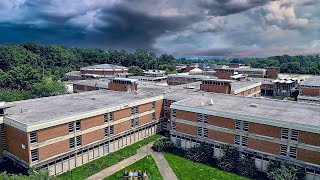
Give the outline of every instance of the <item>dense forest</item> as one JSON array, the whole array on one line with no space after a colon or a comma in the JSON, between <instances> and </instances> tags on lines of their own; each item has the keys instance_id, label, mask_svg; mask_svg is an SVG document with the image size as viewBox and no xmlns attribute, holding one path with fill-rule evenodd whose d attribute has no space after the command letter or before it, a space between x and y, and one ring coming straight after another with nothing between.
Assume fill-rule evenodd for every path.
<instances>
[{"instance_id":1,"label":"dense forest","mask_svg":"<svg viewBox=\"0 0 320 180\"><path fill-rule=\"evenodd\" d=\"M280 72L285 73L320 74L320 60L319 56L288 56L288 55L263 58L237 58L201 60L189 60L184 58L176 59L171 55L164 54L158 57L155 53L139 49L132 53L122 50L111 50L107 51L95 48L79 48L57 45L46 46L35 43L27 43L19 45L4 45L0 46L0 101L11 101L63 94L67 92L63 83L65 79L65 74L73 70L78 70L82 67L90 65L107 63L128 66L130 71L141 73L141 69L159 69L166 70L167 73L175 73L175 65L180 64L188 64L200 62L205 62L209 64L226 64L230 62L238 62L255 67L261 68L271 66L275 66L280 68Z\"/></svg>"}]
</instances>

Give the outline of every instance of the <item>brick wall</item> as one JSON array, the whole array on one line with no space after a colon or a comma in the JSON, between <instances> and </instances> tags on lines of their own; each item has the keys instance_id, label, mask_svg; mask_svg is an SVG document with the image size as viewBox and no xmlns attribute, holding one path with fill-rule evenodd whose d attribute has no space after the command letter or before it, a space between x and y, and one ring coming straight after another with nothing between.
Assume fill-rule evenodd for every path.
<instances>
[{"instance_id":1,"label":"brick wall","mask_svg":"<svg viewBox=\"0 0 320 180\"><path fill-rule=\"evenodd\" d=\"M84 91L84 86L82 85L78 85L74 84L73 87L73 91L80 90L80 91Z\"/></svg>"},{"instance_id":2,"label":"brick wall","mask_svg":"<svg viewBox=\"0 0 320 180\"><path fill-rule=\"evenodd\" d=\"M234 144L234 134L232 134L224 132L217 131L210 129L208 131L208 138L214 140L230 144Z\"/></svg>"},{"instance_id":3,"label":"brick wall","mask_svg":"<svg viewBox=\"0 0 320 180\"><path fill-rule=\"evenodd\" d=\"M99 126L104 124L104 115L97 115L99 116L89 117L91 118L86 118L81 120L81 130L84 130L92 127Z\"/></svg>"},{"instance_id":4,"label":"brick wall","mask_svg":"<svg viewBox=\"0 0 320 180\"><path fill-rule=\"evenodd\" d=\"M128 84L124 84L114 83L110 82L108 85L108 89L110 90L119 91L127 91L127 88Z\"/></svg>"},{"instance_id":5,"label":"brick wall","mask_svg":"<svg viewBox=\"0 0 320 180\"><path fill-rule=\"evenodd\" d=\"M180 110L176 110L176 117L180 119L192 121L197 122L197 113L191 112Z\"/></svg>"},{"instance_id":6,"label":"brick wall","mask_svg":"<svg viewBox=\"0 0 320 180\"><path fill-rule=\"evenodd\" d=\"M152 121L152 114L150 114L143 116L139 117L139 125L142 125Z\"/></svg>"},{"instance_id":7,"label":"brick wall","mask_svg":"<svg viewBox=\"0 0 320 180\"><path fill-rule=\"evenodd\" d=\"M114 125L114 134L116 134L122 132L131 128L131 122L130 120L119 124Z\"/></svg>"},{"instance_id":8,"label":"brick wall","mask_svg":"<svg viewBox=\"0 0 320 180\"><path fill-rule=\"evenodd\" d=\"M8 125L5 124L4 126L5 132L6 146L6 150L12 154L23 160L27 162L29 162L29 145L28 147L29 141L28 134L25 132ZM25 149L22 148L22 144L25 145Z\"/></svg>"},{"instance_id":9,"label":"brick wall","mask_svg":"<svg viewBox=\"0 0 320 180\"><path fill-rule=\"evenodd\" d=\"M266 74L267 78L274 78L274 79L278 77L278 70L275 68L267 68Z\"/></svg>"},{"instance_id":10,"label":"brick wall","mask_svg":"<svg viewBox=\"0 0 320 180\"><path fill-rule=\"evenodd\" d=\"M266 125L250 122L249 123L249 132L252 133L258 134L262 135L267 136L278 138L281 138L281 128L279 127L272 126Z\"/></svg>"},{"instance_id":11,"label":"brick wall","mask_svg":"<svg viewBox=\"0 0 320 180\"><path fill-rule=\"evenodd\" d=\"M42 147L41 146L38 150L39 160L43 160L48 158L65 152L69 150L70 150L69 144L69 140L66 140L62 141L52 144Z\"/></svg>"},{"instance_id":12,"label":"brick wall","mask_svg":"<svg viewBox=\"0 0 320 180\"><path fill-rule=\"evenodd\" d=\"M103 139L105 134L104 133L104 129L101 129L85 134L82 135L82 145L85 145L99 140Z\"/></svg>"},{"instance_id":13,"label":"brick wall","mask_svg":"<svg viewBox=\"0 0 320 180\"><path fill-rule=\"evenodd\" d=\"M313 133L301 131L299 133L298 141L302 143L318 146L320 146L320 134Z\"/></svg>"},{"instance_id":14,"label":"brick wall","mask_svg":"<svg viewBox=\"0 0 320 180\"><path fill-rule=\"evenodd\" d=\"M320 96L320 88L311 88L301 87L300 90L300 95L311 96Z\"/></svg>"},{"instance_id":15,"label":"brick wall","mask_svg":"<svg viewBox=\"0 0 320 180\"><path fill-rule=\"evenodd\" d=\"M231 72L217 71L216 70L216 75L218 78L219 79L230 79L230 75L231 76L235 73Z\"/></svg>"},{"instance_id":16,"label":"brick wall","mask_svg":"<svg viewBox=\"0 0 320 180\"><path fill-rule=\"evenodd\" d=\"M38 142L42 142L47 140L59 137L70 134L69 133L69 128L68 124L61 124L63 125L59 125L51 127L44 129L38 130L37 135L38 138Z\"/></svg>"},{"instance_id":17,"label":"brick wall","mask_svg":"<svg viewBox=\"0 0 320 180\"><path fill-rule=\"evenodd\" d=\"M131 108L126 108L128 109L124 109L116 111L115 111L113 115L114 117L114 119L115 121L126 117L130 117L131 115Z\"/></svg>"},{"instance_id":18,"label":"brick wall","mask_svg":"<svg viewBox=\"0 0 320 180\"><path fill-rule=\"evenodd\" d=\"M197 135L197 133L198 127L185 124L180 123L176 123L176 131L192 135Z\"/></svg>"},{"instance_id":19,"label":"brick wall","mask_svg":"<svg viewBox=\"0 0 320 180\"><path fill-rule=\"evenodd\" d=\"M156 101L156 110L155 108L156 115L156 119L159 119L163 117L164 116L163 103L163 99Z\"/></svg>"},{"instance_id":20,"label":"brick wall","mask_svg":"<svg viewBox=\"0 0 320 180\"><path fill-rule=\"evenodd\" d=\"M235 129L235 123L233 119L224 118L224 117L213 116L209 116L208 124L221 127L232 129Z\"/></svg>"},{"instance_id":21,"label":"brick wall","mask_svg":"<svg viewBox=\"0 0 320 180\"><path fill-rule=\"evenodd\" d=\"M201 84L201 88L199 88L203 91L208 92L223 93L226 94L230 94L231 90L231 86L230 85L228 86L211 85L209 84Z\"/></svg>"},{"instance_id":22,"label":"brick wall","mask_svg":"<svg viewBox=\"0 0 320 180\"><path fill-rule=\"evenodd\" d=\"M145 104L139 105L138 108L138 113L141 113L152 110L152 103L147 103Z\"/></svg>"},{"instance_id":23,"label":"brick wall","mask_svg":"<svg viewBox=\"0 0 320 180\"><path fill-rule=\"evenodd\" d=\"M260 151L276 155L279 155L280 153L280 145L275 143L265 141L251 138L248 138L248 148L249 148Z\"/></svg>"},{"instance_id":24,"label":"brick wall","mask_svg":"<svg viewBox=\"0 0 320 180\"><path fill-rule=\"evenodd\" d=\"M318 152L302 149L298 148L297 151L297 159L311 163L320 165L320 152Z\"/></svg>"}]
</instances>

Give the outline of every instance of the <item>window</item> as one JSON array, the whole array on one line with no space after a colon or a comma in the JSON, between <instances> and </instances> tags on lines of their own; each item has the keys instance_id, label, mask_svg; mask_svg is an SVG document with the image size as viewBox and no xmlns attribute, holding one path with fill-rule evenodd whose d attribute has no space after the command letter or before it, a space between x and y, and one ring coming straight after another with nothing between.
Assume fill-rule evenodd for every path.
<instances>
[{"instance_id":1,"label":"window","mask_svg":"<svg viewBox=\"0 0 320 180\"><path fill-rule=\"evenodd\" d=\"M176 109L173 109L172 112L172 117L176 117Z\"/></svg>"},{"instance_id":2,"label":"window","mask_svg":"<svg viewBox=\"0 0 320 180\"><path fill-rule=\"evenodd\" d=\"M297 130L292 129L291 132L291 140L295 141L299 141L298 140L299 131Z\"/></svg>"},{"instance_id":3,"label":"window","mask_svg":"<svg viewBox=\"0 0 320 180\"><path fill-rule=\"evenodd\" d=\"M174 121L172 121L172 129L175 130L176 130L176 122Z\"/></svg>"},{"instance_id":4,"label":"window","mask_svg":"<svg viewBox=\"0 0 320 180\"><path fill-rule=\"evenodd\" d=\"M249 127L249 125L247 121L243 121L243 129L244 131L248 131Z\"/></svg>"},{"instance_id":5,"label":"window","mask_svg":"<svg viewBox=\"0 0 320 180\"><path fill-rule=\"evenodd\" d=\"M247 147L248 137L242 136L242 140L241 145Z\"/></svg>"},{"instance_id":6,"label":"window","mask_svg":"<svg viewBox=\"0 0 320 180\"><path fill-rule=\"evenodd\" d=\"M251 89L249 89L248 92L248 94L251 94Z\"/></svg>"},{"instance_id":7,"label":"window","mask_svg":"<svg viewBox=\"0 0 320 180\"><path fill-rule=\"evenodd\" d=\"M235 120L235 129L241 129L241 120Z\"/></svg>"},{"instance_id":8,"label":"window","mask_svg":"<svg viewBox=\"0 0 320 180\"><path fill-rule=\"evenodd\" d=\"M70 149L74 148L75 146L75 139L74 138L70 138L69 141L69 145Z\"/></svg>"},{"instance_id":9,"label":"window","mask_svg":"<svg viewBox=\"0 0 320 180\"><path fill-rule=\"evenodd\" d=\"M105 113L104 116L104 121L106 124L109 120L108 113Z\"/></svg>"},{"instance_id":10,"label":"window","mask_svg":"<svg viewBox=\"0 0 320 180\"><path fill-rule=\"evenodd\" d=\"M109 112L109 117L108 115L109 121L113 121L114 120L113 113L114 112Z\"/></svg>"},{"instance_id":11,"label":"window","mask_svg":"<svg viewBox=\"0 0 320 180\"><path fill-rule=\"evenodd\" d=\"M198 114L197 118L198 117L197 121L199 122L202 122L203 116L203 114Z\"/></svg>"},{"instance_id":12,"label":"window","mask_svg":"<svg viewBox=\"0 0 320 180\"><path fill-rule=\"evenodd\" d=\"M74 132L74 122L69 122L69 133Z\"/></svg>"},{"instance_id":13,"label":"window","mask_svg":"<svg viewBox=\"0 0 320 180\"><path fill-rule=\"evenodd\" d=\"M164 104L164 107L167 107L167 99L164 99L164 103L163 101Z\"/></svg>"},{"instance_id":14,"label":"window","mask_svg":"<svg viewBox=\"0 0 320 180\"><path fill-rule=\"evenodd\" d=\"M35 150L31 150L31 161L33 162L38 160L38 149L33 149Z\"/></svg>"},{"instance_id":15,"label":"window","mask_svg":"<svg viewBox=\"0 0 320 180\"><path fill-rule=\"evenodd\" d=\"M113 125L109 127L109 135L113 135L114 133L114 126Z\"/></svg>"},{"instance_id":16,"label":"window","mask_svg":"<svg viewBox=\"0 0 320 180\"><path fill-rule=\"evenodd\" d=\"M202 129L204 130L203 135L205 138L208 138L208 129L206 128Z\"/></svg>"},{"instance_id":17,"label":"window","mask_svg":"<svg viewBox=\"0 0 320 180\"><path fill-rule=\"evenodd\" d=\"M287 156L287 152L288 146L286 145L281 145L280 150L280 155L283 156Z\"/></svg>"},{"instance_id":18,"label":"window","mask_svg":"<svg viewBox=\"0 0 320 180\"><path fill-rule=\"evenodd\" d=\"M240 141L242 141L240 139L240 135L235 135L235 143L236 145L240 145Z\"/></svg>"},{"instance_id":19,"label":"window","mask_svg":"<svg viewBox=\"0 0 320 180\"><path fill-rule=\"evenodd\" d=\"M295 147L290 146L289 151L289 157L294 158L298 157L297 156L297 148Z\"/></svg>"},{"instance_id":20,"label":"window","mask_svg":"<svg viewBox=\"0 0 320 180\"><path fill-rule=\"evenodd\" d=\"M197 135L200 137L202 136L202 127L198 127Z\"/></svg>"},{"instance_id":21,"label":"window","mask_svg":"<svg viewBox=\"0 0 320 180\"><path fill-rule=\"evenodd\" d=\"M133 107L131 107L131 115L137 114L137 107L135 106Z\"/></svg>"},{"instance_id":22,"label":"window","mask_svg":"<svg viewBox=\"0 0 320 180\"><path fill-rule=\"evenodd\" d=\"M81 146L82 144L82 136L80 135L78 136L76 136L76 144L77 146Z\"/></svg>"},{"instance_id":23,"label":"window","mask_svg":"<svg viewBox=\"0 0 320 180\"><path fill-rule=\"evenodd\" d=\"M105 136L105 137L109 136L109 128L107 127L106 126L104 130Z\"/></svg>"},{"instance_id":24,"label":"window","mask_svg":"<svg viewBox=\"0 0 320 180\"><path fill-rule=\"evenodd\" d=\"M133 127L133 128L138 126L138 118L134 118L136 119L132 119L131 122L131 127Z\"/></svg>"},{"instance_id":25,"label":"window","mask_svg":"<svg viewBox=\"0 0 320 180\"><path fill-rule=\"evenodd\" d=\"M246 121L239 120L235 120L235 129L246 131L248 131L249 127L249 123Z\"/></svg>"},{"instance_id":26,"label":"window","mask_svg":"<svg viewBox=\"0 0 320 180\"><path fill-rule=\"evenodd\" d=\"M208 123L208 121L209 115L205 114L203 116L203 121L204 123Z\"/></svg>"},{"instance_id":27,"label":"window","mask_svg":"<svg viewBox=\"0 0 320 180\"><path fill-rule=\"evenodd\" d=\"M289 129L287 128L282 128L281 137L283 139L288 139L289 135Z\"/></svg>"},{"instance_id":28,"label":"window","mask_svg":"<svg viewBox=\"0 0 320 180\"><path fill-rule=\"evenodd\" d=\"M36 143L37 141L37 131L32 131L34 132L30 132L30 143Z\"/></svg>"},{"instance_id":29,"label":"window","mask_svg":"<svg viewBox=\"0 0 320 180\"><path fill-rule=\"evenodd\" d=\"M81 128L81 125L80 120L77 120L76 123L76 129L78 132Z\"/></svg>"},{"instance_id":30,"label":"window","mask_svg":"<svg viewBox=\"0 0 320 180\"><path fill-rule=\"evenodd\" d=\"M155 109L156 105L156 102L154 100L152 103L152 109Z\"/></svg>"},{"instance_id":31,"label":"window","mask_svg":"<svg viewBox=\"0 0 320 180\"><path fill-rule=\"evenodd\" d=\"M153 121L156 120L156 116L154 111L152 114L152 119Z\"/></svg>"}]
</instances>

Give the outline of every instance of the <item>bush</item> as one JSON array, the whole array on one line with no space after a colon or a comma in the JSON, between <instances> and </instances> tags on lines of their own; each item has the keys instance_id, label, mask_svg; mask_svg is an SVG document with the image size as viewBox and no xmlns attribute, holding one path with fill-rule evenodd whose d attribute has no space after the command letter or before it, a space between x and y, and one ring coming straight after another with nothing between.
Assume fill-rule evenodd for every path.
<instances>
[{"instance_id":1,"label":"bush","mask_svg":"<svg viewBox=\"0 0 320 180\"><path fill-rule=\"evenodd\" d=\"M237 173L242 176L249 177L254 177L257 173L257 172L254 159L248 156L244 156L246 157L241 157L239 160L239 162L237 166L236 167Z\"/></svg>"},{"instance_id":2,"label":"bush","mask_svg":"<svg viewBox=\"0 0 320 180\"><path fill-rule=\"evenodd\" d=\"M154 142L154 143L152 147L153 150L158 152L169 151L174 147L174 145L170 139L166 137L163 137L161 138Z\"/></svg>"},{"instance_id":3,"label":"bush","mask_svg":"<svg viewBox=\"0 0 320 180\"><path fill-rule=\"evenodd\" d=\"M296 180L305 179L305 172L302 168L298 167L296 167L293 165L286 163L281 163L276 161L272 161L269 163L267 175L270 179L277 180L284 180L282 179L289 180Z\"/></svg>"},{"instance_id":4,"label":"bush","mask_svg":"<svg viewBox=\"0 0 320 180\"><path fill-rule=\"evenodd\" d=\"M236 167L237 167L239 163L240 155L239 151L235 148L228 145L226 146L224 146L224 156L223 156L219 159L218 160L218 166L222 169L226 171L232 172L236 172Z\"/></svg>"},{"instance_id":5,"label":"bush","mask_svg":"<svg viewBox=\"0 0 320 180\"><path fill-rule=\"evenodd\" d=\"M213 154L212 149L209 145L203 143L198 146L193 147L187 150L185 155L187 159L188 159L194 162L202 163L211 161L212 157Z\"/></svg>"}]
</instances>

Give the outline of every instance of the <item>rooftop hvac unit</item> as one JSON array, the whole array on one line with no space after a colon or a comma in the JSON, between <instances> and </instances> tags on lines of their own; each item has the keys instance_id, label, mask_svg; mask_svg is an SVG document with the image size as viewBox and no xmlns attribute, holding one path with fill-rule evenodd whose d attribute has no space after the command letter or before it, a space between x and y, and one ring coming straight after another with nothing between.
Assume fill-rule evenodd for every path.
<instances>
[{"instance_id":1,"label":"rooftop hvac unit","mask_svg":"<svg viewBox=\"0 0 320 180\"><path fill-rule=\"evenodd\" d=\"M259 105L255 103L250 103L249 106L252 107L257 107Z\"/></svg>"}]
</instances>

